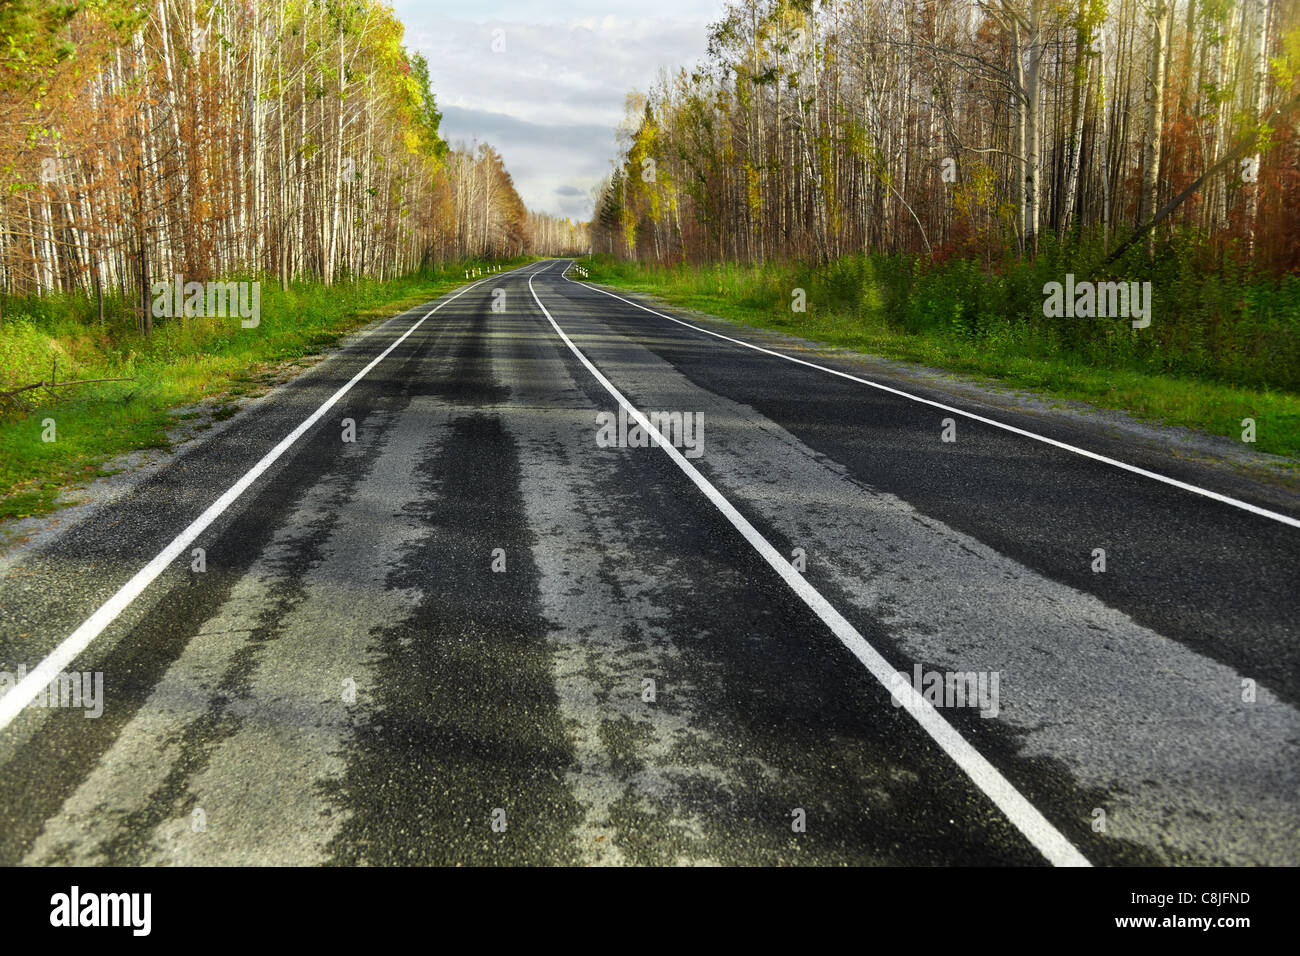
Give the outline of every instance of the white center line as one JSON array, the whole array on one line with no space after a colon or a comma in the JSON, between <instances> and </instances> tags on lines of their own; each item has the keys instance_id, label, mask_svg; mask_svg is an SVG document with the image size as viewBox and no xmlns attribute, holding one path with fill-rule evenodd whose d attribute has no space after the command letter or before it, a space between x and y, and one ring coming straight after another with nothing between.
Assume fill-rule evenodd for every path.
<instances>
[{"instance_id":1,"label":"white center line","mask_svg":"<svg viewBox=\"0 0 1300 956\"><path fill-rule=\"evenodd\" d=\"M1166 476L1060 441L876 382L737 339L668 315L594 285L583 283L573 283L612 297L651 314L694 330L740 346L833 375L954 414L1070 452L1252 513L1300 529L1300 519L1266 509L1232 497ZM566 281L574 282L565 275Z\"/></svg>"},{"instance_id":2,"label":"white center line","mask_svg":"<svg viewBox=\"0 0 1300 956\"><path fill-rule=\"evenodd\" d=\"M527 285L536 303L567 347L640 427L646 431L788 585L885 688L890 691L908 713L1050 863L1057 866L1090 866L1088 860L985 758L955 730L919 692L895 670L827 600L801 576L787 560L736 509L581 352L558 325L537 294L530 275Z\"/></svg>"}]
</instances>

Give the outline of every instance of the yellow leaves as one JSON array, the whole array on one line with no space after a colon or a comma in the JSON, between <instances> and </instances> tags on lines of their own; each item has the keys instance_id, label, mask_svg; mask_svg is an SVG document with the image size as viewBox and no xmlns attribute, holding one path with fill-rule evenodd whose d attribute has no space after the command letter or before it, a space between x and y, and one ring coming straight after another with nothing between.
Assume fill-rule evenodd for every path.
<instances>
[{"instance_id":1,"label":"yellow leaves","mask_svg":"<svg viewBox=\"0 0 1300 956\"><path fill-rule=\"evenodd\" d=\"M867 157L869 149L869 139L866 128L863 124L851 120L846 123L843 134L843 145L846 152L849 156L861 159Z\"/></svg>"},{"instance_id":2,"label":"yellow leaves","mask_svg":"<svg viewBox=\"0 0 1300 956\"><path fill-rule=\"evenodd\" d=\"M987 163L977 162L968 168L963 182L953 186L954 204L969 219L973 219L976 209L987 206L991 202L996 182L996 173Z\"/></svg>"},{"instance_id":3,"label":"yellow leaves","mask_svg":"<svg viewBox=\"0 0 1300 956\"><path fill-rule=\"evenodd\" d=\"M423 94L419 84L415 77L411 75L406 75L401 78L400 83L407 99L418 108L423 107Z\"/></svg>"},{"instance_id":4,"label":"yellow leaves","mask_svg":"<svg viewBox=\"0 0 1300 956\"><path fill-rule=\"evenodd\" d=\"M625 216L623 224L625 242L629 250L634 252L636 247L636 220L630 216Z\"/></svg>"},{"instance_id":5,"label":"yellow leaves","mask_svg":"<svg viewBox=\"0 0 1300 956\"><path fill-rule=\"evenodd\" d=\"M756 214L762 212L762 199L760 185L760 176L750 161L746 161L743 168L746 176L748 204L751 212Z\"/></svg>"},{"instance_id":6,"label":"yellow leaves","mask_svg":"<svg viewBox=\"0 0 1300 956\"><path fill-rule=\"evenodd\" d=\"M963 167L963 180L951 186L955 220L964 222L968 225L972 236L988 241L997 235L999 222L1006 231L1014 231L1020 210L1015 203L997 201L997 172L985 162L974 161Z\"/></svg>"},{"instance_id":7,"label":"yellow leaves","mask_svg":"<svg viewBox=\"0 0 1300 956\"><path fill-rule=\"evenodd\" d=\"M1300 82L1300 25L1287 31L1283 34L1281 46L1282 55L1271 59L1269 65L1274 82L1280 90L1289 90Z\"/></svg>"}]
</instances>

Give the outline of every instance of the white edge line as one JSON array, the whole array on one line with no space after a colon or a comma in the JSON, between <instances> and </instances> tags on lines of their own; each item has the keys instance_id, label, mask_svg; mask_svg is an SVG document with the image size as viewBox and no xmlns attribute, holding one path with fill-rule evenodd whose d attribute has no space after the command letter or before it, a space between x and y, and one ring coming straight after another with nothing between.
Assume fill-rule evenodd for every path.
<instances>
[{"instance_id":1,"label":"white edge line","mask_svg":"<svg viewBox=\"0 0 1300 956\"><path fill-rule=\"evenodd\" d=\"M337 402L432 315L445 305L488 280L484 277L440 301L335 393L261 459L237 482L223 494L63 641L32 671L0 698L0 730L4 729L47 686L126 608L205 530Z\"/></svg>"},{"instance_id":2,"label":"white edge line","mask_svg":"<svg viewBox=\"0 0 1300 956\"><path fill-rule=\"evenodd\" d=\"M731 504L578 349L553 318L533 288L531 275L527 283L533 298L561 339L593 376L666 453L793 590L941 748L1049 862L1056 866L1091 866L1088 860L985 758L954 729L920 693L890 665L832 605L794 569L792 565Z\"/></svg>"},{"instance_id":3,"label":"white edge line","mask_svg":"<svg viewBox=\"0 0 1300 956\"><path fill-rule=\"evenodd\" d=\"M573 283L584 288L589 288L617 299L649 313L686 327L750 349L878 389L891 394L924 404L1074 453L1189 492L1295 527L1300 529L1300 519L1266 509L1235 498L1163 475L1060 441L876 382L737 339L665 314L590 283ZM566 281L574 282L565 274Z\"/></svg>"}]
</instances>

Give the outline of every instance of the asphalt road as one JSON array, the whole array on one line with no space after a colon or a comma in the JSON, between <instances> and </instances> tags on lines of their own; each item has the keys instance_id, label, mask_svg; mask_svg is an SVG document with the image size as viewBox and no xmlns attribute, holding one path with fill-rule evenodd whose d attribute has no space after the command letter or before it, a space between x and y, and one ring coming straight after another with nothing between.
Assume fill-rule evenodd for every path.
<instances>
[{"instance_id":1,"label":"asphalt road","mask_svg":"<svg viewBox=\"0 0 1300 956\"><path fill-rule=\"evenodd\" d=\"M813 368L690 327L563 276L568 263L549 261L495 276L389 320L246 411L135 487L6 567L0 577L0 672L52 661L103 678L103 715L87 720L84 707L0 708L0 864L1300 864L1299 510L1295 498L1052 416L989 410L907 383L901 396L828 371L862 372L843 358L788 350ZM609 446L597 414L619 414L620 398L639 413L680 412L703 431L674 436L680 448ZM1224 502L1040 439L1089 450L1232 499ZM916 667L959 689L978 699L911 688ZM749 343L766 341L718 322L704 327ZM963 411L1033 433L996 428Z\"/></svg>"}]
</instances>

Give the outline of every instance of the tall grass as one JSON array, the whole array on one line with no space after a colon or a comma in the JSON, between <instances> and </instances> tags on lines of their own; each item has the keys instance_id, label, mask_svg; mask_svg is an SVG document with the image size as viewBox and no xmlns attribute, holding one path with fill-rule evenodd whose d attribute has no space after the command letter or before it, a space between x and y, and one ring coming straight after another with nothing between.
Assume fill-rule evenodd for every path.
<instances>
[{"instance_id":1,"label":"tall grass","mask_svg":"<svg viewBox=\"0 0 1300 956\"><path fill-rule=\"evenodd\" d=\"M990 271L967 259L935 261L912 256L856 255L818 266L795 262L657 266L598 256L584 260L592 279L659 294L671 302L749 324L788 332L825 343L982 375L1069 398L1079 398L1147 417L1239 437L1242 417L1258 419L1258 449L1294 456L1300 453L1300 276L1261 276L1226 259L1207 262L1205 249L1190 243L1172 245L1153 262L1134 252L1103 273L1094 268L1101 250L1082 244L1064 248L1045 241L1043 254L1031 262L1009 256ZM1126 318L1051 318L1044 315L1044 284L1063 281L1068 272L1079 281L1151 281L1152 300L1150 327L1134 330ZM796 288L806 293L806 312L792 311Z\"/></svg>"},{"instance_id":2,"label":"tall grass","mask_svg":"<svg viewBox=\"0 0 1300 956\"><path fill-rule=\"evenodd\" d=\"M681 294L722 297L740 307L791 314L785 325L796 326L829 319L920 337L947 339L958 346L1034 358L1064 359L1095 368L1152 372L1259 388L1300 392L1300 276L1273 278L1249 274L1229 261L1210 272L1193 255L1172 253L1143 268L1120 269L1105 275L1089 271L1092 250L1078 249L1066 254L1047 244L1050 251L1031 262L1008 259L998 271L986 272L972 260L956 259L935 263L908 256L850 256L817 268L804 263L685 265L663 268L600 256L591 261L597 278L662 286ZM1043 313L1045 283L1063 281L1067 272L1082 280L1151 281L1153 301L1150 327L1134 330L1124 318L1048 318ZM806 321L791 309L795 288L806 292Z\"/></svg>"},{"instance_id":3,"label":"tall grass","mask_svg":"<svg viewBox=\"0 0 1300 956\"><path fill-rule=\"evenodd\" d=\"M100 325L96 301L83 296L5 297L0 305L0 391L48 377L57 360L59 379L172 375L177 364L189 360L225 368L300 356L335 341L338 321L373 304L401 299L464 276L464 270L480 263L456 263L391 280L354 279L326 286L318 282L299 282L282 289L277 281L261 281L261 323L254 329L243 329L236 318L186 317L155 319L153 333L147 337L137 332L134 309L117 297L106 298L104 322ZM105 396L131 389L128 385L98 389ZM29 398L44 401L39 393Z\"/></svg>"},{"instance_id":4,"label":"tall grass","mask_svg":"<svg viewBox=\"0 0 1300 956\"><path fill-rule=\"evenodd\" d=\"M259 326L244 330L238 318L180 318L155 320L153 334L146 337L137 332L134 311L117 299L106 300L102 326L95 301L78 296L4 299L0 328L0 392L49 378L57 362L58 380L116 378L131 380L60 389L57 398L40 388L0 402L0 518L46 510L69 481L96 475L102 462L126 450L165 446L175 408L208 399L226 400L264 387L273 367L318 353L364 322L440 295L464 279L464 269L485 263L456 263L384 282L360 278L334 284L296 283L284 290L275 281L262 282ZM56 441L44 441L46 419L54 420Z\"/></svg>"}]
</instances>

